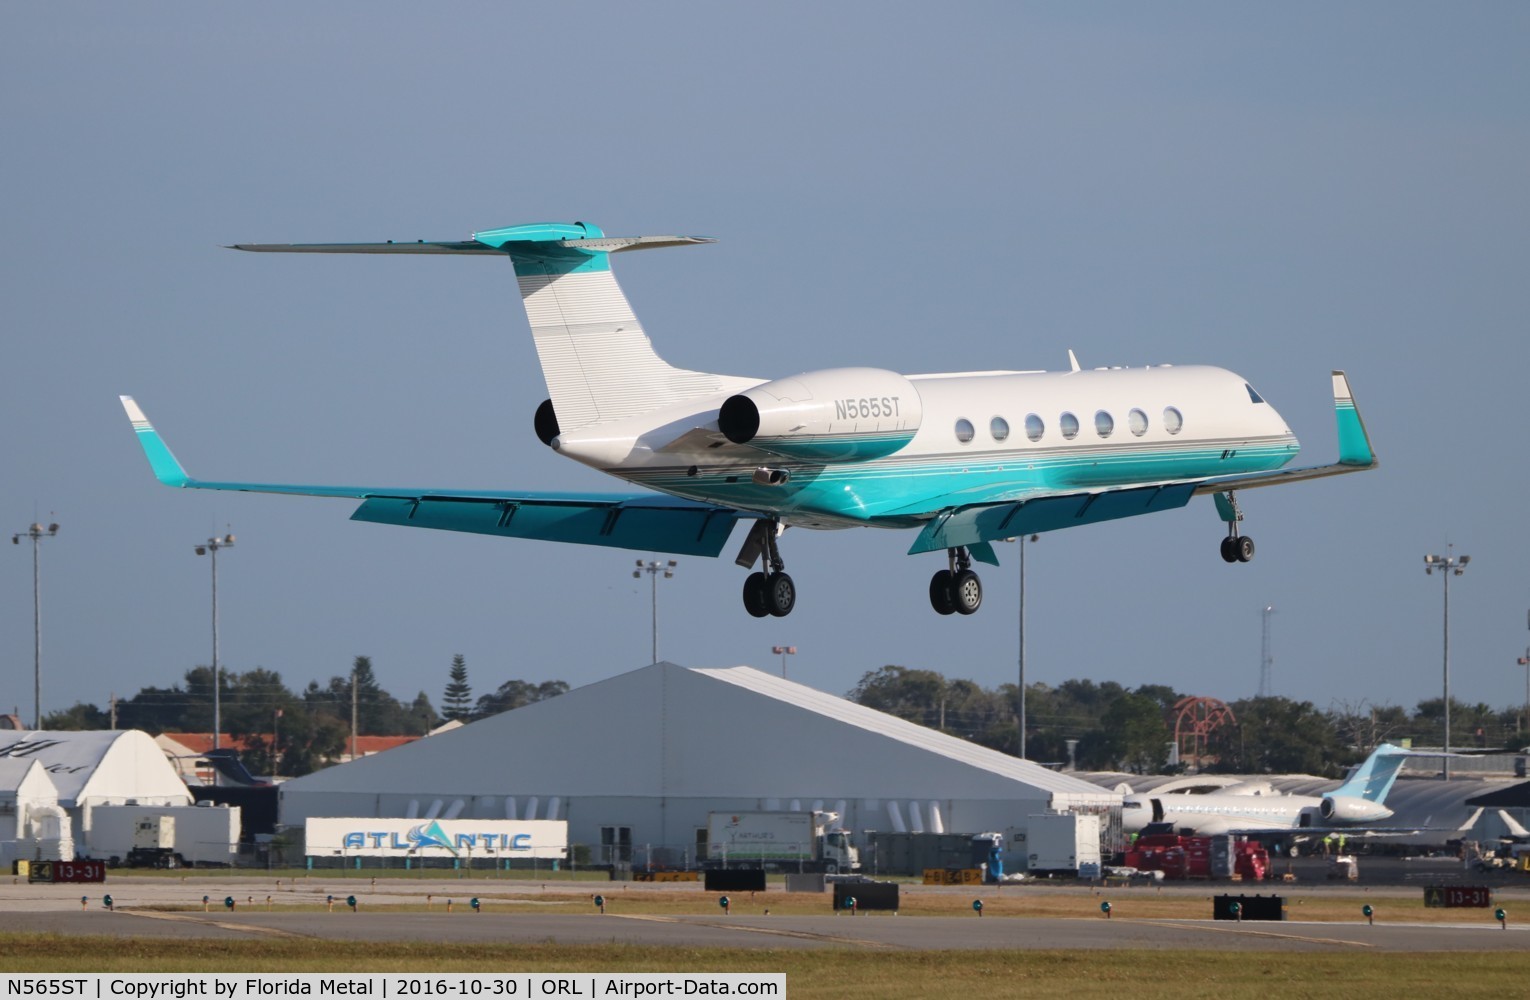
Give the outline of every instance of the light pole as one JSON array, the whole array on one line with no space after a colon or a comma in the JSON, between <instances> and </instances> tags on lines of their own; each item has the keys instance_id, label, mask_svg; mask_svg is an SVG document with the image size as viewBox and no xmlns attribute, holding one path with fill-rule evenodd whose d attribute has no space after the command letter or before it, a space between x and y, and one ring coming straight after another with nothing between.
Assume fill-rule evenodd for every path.
<instances>
[{"instance_id":1,"label":"light pole","mask_svg":"<svg viewBox=\"0 0 1530 1000\"><path fill-rule=\"evenodd\" d=\"M1462 576L1471 556L1453 556L1453 545L1447 545L1447 556L1425 555L1426 574L1432 574L1435 569L1440 569L1444 583L1443 592L1443 675L1444 753L1442 771L1442 778L1448 781L1450 774L1450 717L1451 707L1450 703L1449 604L1449 585L1451 576Z\"/></svg>"},{"instance_id":2,"label":"light pole","mask_svg":"<svg viewBox=\"0 0 1530 1000\"><path fill-rule=\"evenodd\" d=\"M39 557L40 541L45 537L55 537L60 527L57 523L51 523L45 528L41 523L32 523L26 532L13 534L13 545L19 545L20 538L27 537L32 540L33 556L34 626L34 706L33 729L41 729L40 696L40 582Z\"/></svg>"},{"instance_id":3,"label":"light pole","mask_svg":"<svg viewBox=\"0 0 1530 1000\"><path fill-rule=\"evenodd\" d=\"M232 547L236 537L230 533L220 538L209 538L206 543L195 546L196 555L209 555L211 560L212 634L213 712L213 746L215 750L220 748L221 720L221 674L219 660L219 621L217 555L221 549Z\"/></svg>"},{"instance_id":4,"label":"light pole","mask_svg":"<svg viewBox=\"0 0 1530 1000\"><path fill-rule=\"evenodd\" d=\"M1530 647L1527 647L1525 656L1519 658L1517 662L1521 665L1526 667L1526 692L1520 730L1522 737L1530 727Z\"/></svg>"},{"instance_id":5,"label":"light pole","mask_svg":"<svg viewBox=\"0 0 1530 1000\"><path fill-rule=\"evenodd\" d=\"M1019 710L1018 715L1019 743L1018 757L1026 760L1027 715L1025 622L1026 618L1025 607L1025 550L1027 541L1034 543L1040 538L1036 533L1028 536L1022 535L1017 537L1019 557L1018 646Z\"/></svg>"},{"instance_id":6,"label":"light pole","mask_svg":"<svg viewBox=\"0 0 1530 1000\"><path fill-rule=\"evenodd\" d=\"M677 560L659 561L645 561L640 559L636 561L637 568L633 573L633 578L640 578L644 572L649 573L651 584L652 614L652 662L658 663L658 645L657 580L660 573L667 579L673 578Z\"/></svg>"},{"instance_id":7,"label":"light pole","mask_svg":"<svg viewBox=\"0 0 1530 1000\"><path fill-rule=\"evenodd\" d=\"M798 649L794 646L778 646L772 646L772 653L776 654L781 656L781 675L783 679L787 677L786 662L786 655L796 655Z\"/></svg>"}]
</instances>

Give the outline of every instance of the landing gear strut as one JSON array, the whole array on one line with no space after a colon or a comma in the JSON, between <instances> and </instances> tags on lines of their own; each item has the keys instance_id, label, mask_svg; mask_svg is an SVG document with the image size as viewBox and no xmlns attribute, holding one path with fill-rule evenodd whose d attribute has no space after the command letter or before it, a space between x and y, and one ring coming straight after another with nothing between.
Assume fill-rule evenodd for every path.
<instances>
[{"instance_id":1,"label":"landing gear strut","mask_svg":"<svg viewBox=\"0 0 1530 1000\"><path fill-rule=\"evenodd\" d=\"M1220 554L1227 563L1240 562L1248 563L1253 557L1255 549L1253 540L1245 535L1240 535L1238 525L1243 520L1243 515L1232 491L1213 495L1222 520L1228 524L1228 535L1221 541Z\"/></svg>"},{"instance_id":2,"label":"landing gear strut","mask_svg":"<svg viewBox=\"0 0 1530 1000\"><path fill-rule=\"evenodd\" d=\"M796 597L795 585L785 568L776 540L780 529L778 521L757 521L746 541L739 561L743 562L746 555L751 556L743 565L752 566L755 560L752 550L763 556L765 572L755 571L746 578L743 588L743 603L749 614L757 618L769 616L784 617L794 609Z\"/></svg>"},{"instance_id":3,"label":"landing gear strut","mask_svg":"<svg viewBox=\"0 0 1530 1000\"><path fill-rule=\"evenodd\" d=\"M970 567L972 563L966 547L948 549L948 568L939 571L931 578L929 590L931 605L938 614L945 615L956 613L970 615L977 611L982 602L982 586L978 576Z\"/></svg>"}]
</instances>

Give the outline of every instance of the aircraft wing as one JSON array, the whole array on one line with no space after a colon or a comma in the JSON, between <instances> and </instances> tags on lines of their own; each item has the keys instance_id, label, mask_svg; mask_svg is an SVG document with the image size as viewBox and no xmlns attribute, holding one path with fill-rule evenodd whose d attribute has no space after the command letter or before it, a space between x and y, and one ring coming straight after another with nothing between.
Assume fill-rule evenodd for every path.
<instances>
[{"instance_id":1,"label":"aircraft wing","mask_svg":"<svg viewBox=\"0 0 1530 1000\"><path fill-rule=\"evenodd\" d=\"M1214 477L1207 479L1025 498L1007 497L968 500L952 505L929 520L910 549L910 554L967 546L1018 536L1183 507L1193 496L1303 481L1375 468L1378 463L1343 371L1334 370L1332 376L1339 449L1338 462L1325 465Z\"/></svg>"},{"instance_id":2,"label":"aircraft wing","mask_svg":"<svg viewBox=\"0 0 1530 1000\"><path fill-rule=\"evenodd\" d=\"M202 481L189 476L131 396L120 398L158 481L173 487L318 496L361 500L351 520L700 556L718 557L738 519L755 517L750 512L657 494L560 494L533 492L479 491Z\"/></svg>"},{"instance_id":3,"label":"aircraft wing","mask_svg":"<svg viewBox=\"0 0 1530 1000\"><path fill-rule=\"evenodd\" d=\"M1359 838L1414 835L1429 832L1440 832L1447 828L1411 827L1342 826L1281 827L1259 826L1237 827L1231 826L1225 829L1219 829L1214 832L1265 840L1288 840L1292 837L1321 837L1329 835ZM1203 833L1198 826L1197 833Z\"/></svg>"},{"instance_id":4,"label":"aircraft wing","mask_svg":"<svg viewBox=\"0 0 1530 1000\"><path fill-rule=\"evenodd\" d=\"M967 546L1028 534L1184 507L1195 493L1199 484L1193 482L1038 497L1021 501L971 504L943 511L928 522L909 550L910 554Z\"/></svg>"}]
</instances>

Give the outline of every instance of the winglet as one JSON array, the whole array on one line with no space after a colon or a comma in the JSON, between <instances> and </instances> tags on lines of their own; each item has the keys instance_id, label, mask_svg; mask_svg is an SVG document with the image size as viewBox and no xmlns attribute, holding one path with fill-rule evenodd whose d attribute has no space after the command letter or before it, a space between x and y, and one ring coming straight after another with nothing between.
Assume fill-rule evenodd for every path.
<instances>
[{"instance_id":1,"label":"winglet","mask_svg":"<svg viewBox=\"0 0 1530 1000\"><path fill-rule=\"evenodd\" d=\"M1345 373L1335 369L1332 373L1334 399L1339 445L1339 464L1366 467L1376 464L1376 458L1350 389Z\"/></svg>"},{"instance_id":2,"label":"winglet","mask_svg":"<svg viewBox=\"0 0 1530 1000\"><path fill-rule=\"evenodd\" d=\"M155 430L133 397L124 395L119 397L154 473L160 482L168 486L183 487L191 485L193 481Z\"/></svg>"}]
</instances>

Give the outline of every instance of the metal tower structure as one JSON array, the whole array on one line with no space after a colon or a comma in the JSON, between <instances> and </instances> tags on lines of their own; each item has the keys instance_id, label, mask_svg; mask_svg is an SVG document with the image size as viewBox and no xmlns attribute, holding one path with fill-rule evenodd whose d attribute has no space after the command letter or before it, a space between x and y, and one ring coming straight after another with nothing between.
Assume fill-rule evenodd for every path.
<instances>
[{"instance_id":1,"label":"metal tower structure","mask_svg":"<svg viewBox=\"0 0 1530 1000\"><path fill-rule=\"evenodd\" d=\"M1262 609L1262 633L1260 677L1258 689L1258 697L1262 698L1271 696L1273 692L1272 687L1272 673L1273 659L1271 645L1271 618L1276 609L1272 605L1268 605Z\"/></svg>"}]
</instances>

